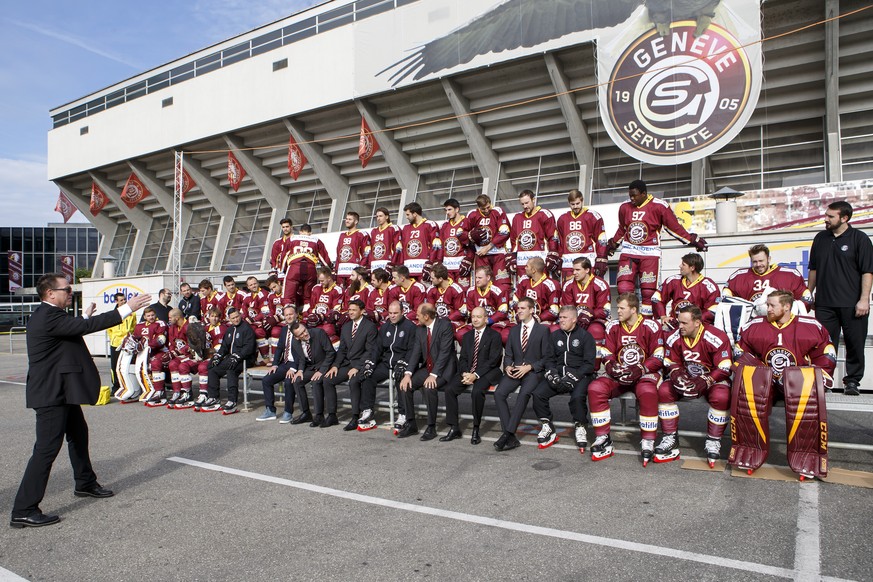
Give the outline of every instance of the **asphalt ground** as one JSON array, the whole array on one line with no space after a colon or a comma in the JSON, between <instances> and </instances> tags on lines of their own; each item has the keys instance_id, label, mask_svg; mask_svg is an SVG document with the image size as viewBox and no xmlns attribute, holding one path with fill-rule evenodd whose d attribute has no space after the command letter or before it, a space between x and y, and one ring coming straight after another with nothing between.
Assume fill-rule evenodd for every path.
<instances>
[{"instance_id":1,"label":"asphalt ground","mask_svg":"<svg viewBox=\"0 0 873 582\"><path fill-rule=\"evenodd\" d=\"M447 443L394 438L386 428L362 433L341 431L349 411L340 411L341 426L323 429L254 421L263 408L256 401L254 412L226 416L116 404L84 408L91 430L91 455L101 483L117 493L105 500L74 498L72 474L65 451L57 459L42 509L63 516L60 525L22 530L0 527L0 578L67 581L296 579L359 580L518 580L544 577L551 580L700 580L828 579L873 580L869 541L873 535L872 490L820 482L775 481L731 477L727 470L699 471L681 469L681 462L640 466L637 432L615 432L617 455L596 464L578 453L569 434L549 450L536 450L534 434L524 434L522 448L498 454L491 445L500 432L489 422L482 445L470 446L468 422L464 439ZM9 511L33 442L34 415L24 407L25 355L0 355L1 505ZM873 414L833 413L830 417L830 440L873 444ZM831 449L831 466L873 472L873 452ZM682 404L682 430L705 430L705 404ZM683 459L703 457L702 439L682 439ZM784 437L784 412L775 409L771 434ZM784 445L777 445L768 462L785 466ZM553 404L559 420L569 420L560 396ZM97 359L99 368L107 370L106 359ZM490 400L485 415L496 413Z\"/></svg>"}]
</instances>

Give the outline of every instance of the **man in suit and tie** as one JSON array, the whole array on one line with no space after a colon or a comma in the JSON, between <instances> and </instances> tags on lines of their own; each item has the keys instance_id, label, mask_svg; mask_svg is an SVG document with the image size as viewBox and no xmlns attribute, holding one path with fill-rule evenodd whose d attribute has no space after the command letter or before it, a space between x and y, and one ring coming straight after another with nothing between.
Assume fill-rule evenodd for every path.
<instances>
[{"instance_id":1,"label":"man in suit and tie","mask_svg":"<svg viewBox=\"0 0 873 582\"><path fill-rule=\"evenodd\" d=\"M400 384L401 396L404 400L407 417L407 424L398 434L398 438L404 438L418 433L414 409L414 390L421 389L427 408L427 416L428 426L420 440L425 441L431 440L437 436L435 428L439 389L445 387L447 380L457 375L457 361L454 338L454 327L448 319L437 318L435 305L423 302L416 311L419 324L408 362L408 367Z\"/></svg>"},{"instance_id":2,"label":"man in suit and tie","mask_svg":"<svg viewBox=\"0 0 873 582\"><path fill-rule=\"evenodd\" d=\"M327 333L319 328L308 328L297 321L291 328L294 339L293 349L297 354L296 360L300 362L300 367L292 378L295 393L301 408L301 414L292 420L290 424L301 424L305 422L310 422L310 427L320 427L324 421L324 403L323 398L314 398L315 410L315 417L311 414L306 389L306 385L311 382L314 396L323 393L322 383L325 373L331 368L336 356L336 352Z\"/></svg>"},{"instance_id":3,"label":"man in suit and tie","mask_svg":"<svg viewBox=\"0 0 873 582\"><path fill-rule=\"evenodd\" d=\"M61 519L56 515L44 515L38 507L44 496L52 465L66 437L75 480L74 495L82 497L111 497L114 493L99 484L91 463L88 448L88 427L79 405L97 403L101 383L100 376L82 336L115 326L133 312L148 305L151 300L149 295L134 296L116 309L94 316L96 306L93 302L79 318L66 312L72 301L72 288L62 274L53 273L42 276L37 283L37 292L42 302L30 317L27 328L28 371L26 385L26 407L34 409L36 416L36 441L14 502L10 524L14 528L47 526L56 523Z\"/></svg>"},{"instance_id":4,"label":"man in suit and tie","mask_svg":"<svg viewBox=\"0 0 873 582\"><path fill-rule=\"evenodd\" d=\"M296 310L287 305L283 310L283 317L286 323L281 329L276 350L273 356L273 364L269 371L262 379L262 385L265 403L265 412L255 420L259 421L276 420L275 393L274 386L280 382L284 382L285 409L279 421L282 425L292 422L292 413L295 397L294 390L292 386L292 378L301 367L299 355L295 354L293 349L293 336L290 328L297 320Z\"/></svg>"},{"instance_id":5,"label":"man in suit and tie","mask_svg":"<svg viewBox=\"0 0 873 582\"><path fill-rule=\"evenodd\" d=\"M349 321L344 324L340 333L340 342L334 364L325 375L323 383L323 392L327 405L328 413L321 427L326 427L338 424L337 415L337 398L336 385L348 381L352 408L352 418L343 430L348 431L356 430L361 411L362 377L359 373L369 358L369 353L377 338L377 330L373 321L363 316L365 308L364 302L358 299L349 302L348 311Z\"/></svg>"},{"instance_id":6,"label":"man in suit and tie","mask_svg":"<svg viewBox=\"0 0 873 582\"><path fill-rule=\"evenodd\" d=\"M512 450L521 444L515 435L516 430L533 392L543 380L547 362L551 357L551 346L548 326L537 323L534 318L535 302L528 297L523 297L519 300L516 310L518 324L510 331L503 364L505 373L495 392L495 399L503 433L493 445L497 451ZM518 388L519 392L511 412L508 403L508 398Z\"/></svg>"},{"instance_id":7,"label":"man in suit and tie","mask_svg":"<svg viewBox=\"0 0 873 582\"><path fill-rule=\"evenodd\" d=\"M484 307L475 307L471 313L472 330L468 331L462 338L459 366L459 374L451 378L445 389L446 411L446 422L450 427L448 433L438 440L445 442L463 437L458 420L458 396L468 388L472 390L473 418L474 416L471 444L476 445L481 443L479 429L484 408L486 394L491 386L497 383L502 376L501 363L503 356L503 347L500 334L487 325L488 317Z\"/></svg>"}]
</instances>

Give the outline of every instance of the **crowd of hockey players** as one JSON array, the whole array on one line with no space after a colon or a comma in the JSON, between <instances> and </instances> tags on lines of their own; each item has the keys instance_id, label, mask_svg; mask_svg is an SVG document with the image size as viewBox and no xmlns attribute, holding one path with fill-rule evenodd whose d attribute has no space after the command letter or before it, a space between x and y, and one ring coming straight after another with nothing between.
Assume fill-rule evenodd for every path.
<instances>
[{"instance_id":1,"label":"crowd of hockey players","mask_svg":"<svg viewBox=\"0 0 873 582\"><path fill-rule=\"evenodd\" d=\"M634 181L619 211L619 229L609 238L600 214L583 206L579 190L568 193L569 210L557 217L537 205L534 193L525 189L518 197L522 210L511 219L484 194L465 216L456 200L445 200L442 226L424 216L419 203L402 208L402 226L392 223L388 209L376 209L374 229L358 229L359 215L349 211L332 261L321 238L283 218L281 237L272 244L270 275L264 280L249 276L242 288L228 275L217 290L208 279L198 283L199 314L172 308L164 322L148 307L120 351L117 397L123 402L145 402L145 406L236 413L242 364L269 368L263 381L266 408L258 420L325 428L338 424L336 386L348 383L353 417L344 429L365 431L377 425L376 387L391 377L398 392L399 411L393 434L400 438L436 439L439 392L444 392L447 431L440 442L462 439L457 400L469 392L473 414L471 444L481 444L479 428L485 401L493 393L503 431L493 446L503 452L519 447L516 431L530 401L541 424L537 444L543 449L558 441L550 406L555 396L567 396L577 448L597 462L612 457L610 400L631 391L638 401L641 464L679 459L680 401L701 398L708 402L705 453L711 467L722 457L721 439L730 425L730 463L753 471L765 461L770 440L768 418L774 400L786 400L789 465L803 477L827 475L825 391L831 388L836 356L827 331L814 319L805 315L813 300L800 273L772 262L767 246L755 245L749 250L750 268L736 271L723 288L703 274L706 240L682 227L667 203L650 195L643 181ZM664 231L695 250L682 257L678 275L661 279L661 238ZM615 305L605 276L610 255L618 253ZM275 409L275 385L284 385L284 413ZM415 393L427 407L426 419L416 417ZM220 401L220 379L227 383L227 399Z\"/></svg>"}]
</instances>

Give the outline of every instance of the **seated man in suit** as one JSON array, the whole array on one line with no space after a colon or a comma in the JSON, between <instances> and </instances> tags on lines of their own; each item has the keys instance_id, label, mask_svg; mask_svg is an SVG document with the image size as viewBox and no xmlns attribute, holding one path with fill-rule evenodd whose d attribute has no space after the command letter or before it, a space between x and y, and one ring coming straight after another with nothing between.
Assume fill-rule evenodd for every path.
<instances>
[{"instance_id":1,"label":"seated man in suit","mask_svg":"<svg viewBox=\"0 0 873 582\"><path fill-rule=\"evenodd\" d=\"M488 317L484 307L475 307L471 313L472 329L463 336L459 364L459 374L450 378L445 390L446 412L446 422L450 427L448 433L439 439L442 443L463 437L458 420L458 396L468 388L472 390L473 416L473 426L471 444L476 445L481 443L479 429L484 408L485 396L491 386L497 383L502 376L501 363L503 356L503 347L500 333L488 326Z\"/></svg>"},{"instance_id":2,"label":"seated man in suit","mask_svg":"<svg viewBox=\"0 0 873 582\"><path fill-rule=\"evenodd\" d=\"M317 389L314 395L316 399L325 398L328 413L321 427L327 427L338 424L337 415L337 398L336 385L348 381L349 385L352 410L352 418L344 428L345 431L356 430L361 410L361 386L363 378L358 375L369 355L369 351L375 343L377 333L375 324L368 318L364 317L365 304L360 300L349 301L348 314L349 320L344 324L340 333L340 341L334 365L326 373L322 384L324 393L319 395Z\"/></svg>"},{"instance_id":3,"label":"seated man in suit","mask_svg":"<svg viewBox=\"0 0 873 582\"><path fill-rule=\"evenodd\" d=\"M275 393L274 386L281 381L284 385L285 409L279 421L282 425L289 423L293 420L292 414L295 397L292 380L300 367L300 355L293 350L293 336L291 332L291 326L296 323L297 315L293 307L287 305L283 310L285 324L281 329L277 347L273 355L273 362L269 371L262 379L265 407L264 413L255 420L260 421L276 420Z\"/></svg>"},{"instance_id":4,"label":"seated man in suit","mask_svg":"<svg viewBox=\"0 0 873 582\"><path fill-rule=\"evenodd\" d=\"M517 325L510 331L503 364L505 373L495 392L495 401L500 419L503 433L494 444L495 450L502 451L516 448L521 445L515 434L516 430L533 392L544 379L546 365L551 356L550 332L547 325L537 323L534 317L536 303L530 297L523 297L517 302ZM520 389L511 413L508 402L508 398L516 389Z\"/></svg>"},{"instance_id":5,"label":"seated man in suit","mask_svg":"<svg viewBox=\"0 0 873 582\"><path fill-rule=\"evenodd\" d=\"M374 413L377 384L386 380L390 375L394 375L395 387L399 384L407 365L407 359L418 327L403 315L402 307L399 301L392 301L387 308L387 319L380 327L375 341L362 371L362 396L361 406L363 411L358 422L358 431L365 431L376 427ZM395 436L402 429L406 422L406 411L401 400L399 414L395 423Z\"/></svg>"},{"instance_id":6,"label":"seated man in suit","mask_svg":"<svg viewBox=\"0 0 873 582\"><path fill-rule=\"evenodd\" d=\"M257 356L257 346L254 332L250 325L242 319L242 313L235 307L229 307L226 312L229 320L229 325L225 333L218 351L211 359L209 366L207 383L208 397L200 408L200 412L211 412L221 410L224 416L238 412L237 404L238 400L239 377L243 370L245 364L250 366L254 364ZM225 376L227 381L227 392L228 398L223 406L220 402L220 381Z\"/></svg>"},{"instance_id":7,"label":"seated man in suit","mask_svg":"<svg viewBox=\"0 0 873 582\"><path fill-rule=\"evenodd\" d=\"M420 440L427 441L436 437L436 416L438 401L438 389L445 386L448 379L457 375L457 362L454 338L454 327L448 319L437 318L435 305L423 302L418 308L417 317L419 324L415 340L412 346L408 366L400 385L401 394L404 399L407 418L406 426L397 434L399 438L411 436L418 433L414 409L414 389L421 389L428 411L428 426Z\"/></svg>"},{"instance_id":8,"label":"seated man in suit","mask_svg":"<svg viewBox=\"0 0 873 582\"><path fill-rule=\"evenodd\" d=\"M306 390L306 385L311 382L313 390L313 396L323 393L322 383L324 374L331 368L336 356L336 352L327 333L319 328L308 328L299 322L291 327L294 338L294 345L292 349L299 353L297 359L301 364L293 378L294 390L301 407L301 414L292 420L290 424L299 424L310 421L310 427L320 427L324 421L324 403L323 398L314 398L315 410L315 417L310 413L309 402Z\"/></svg>"}]
</instances>

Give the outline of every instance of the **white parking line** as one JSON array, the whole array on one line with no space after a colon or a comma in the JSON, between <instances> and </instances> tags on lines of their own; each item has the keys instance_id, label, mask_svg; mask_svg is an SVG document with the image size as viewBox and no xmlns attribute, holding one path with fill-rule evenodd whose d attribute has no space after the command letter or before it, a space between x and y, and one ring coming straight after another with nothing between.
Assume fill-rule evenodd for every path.
<instances>
[{"instance_id":1,"label":"white parking line","mask_svg":"<svg viewBox=\"0 0 873 582\"><path fill-rule=\"evenodd\" d=\"M794 567L799 573L797 580L806 582L819 579L820 571L820 531L818 482L800 483L798 505L797 526Z\"/></svg>"},{"instance_id":2,"label":"white parking line","mask_svg":"<svg viewBox=\"0 0 873 582\"><path fill-rule=\"evenodd\" d=\"M796 570L767 565L646 544L514 522L374 497L301 482L178 457L169 457L169 461L255 480L272 483L307 491L378 506L407 511L509 530L580 542L603 547L620 549L662 557L671 558L790 579L807 574ZM842 579L823 577L819 579L835 581Z\"/></svg>"},{"instance_id":3,"label":"white parking line","mask_svg":"<svg viewBox=\"0 0 873 582\"><path fill-rule=\"evenodd\" d=\"M10 571L0 567L0 582L13 582L26 581L27 579L20 576Z\"/></svg>"}]
</instances>

